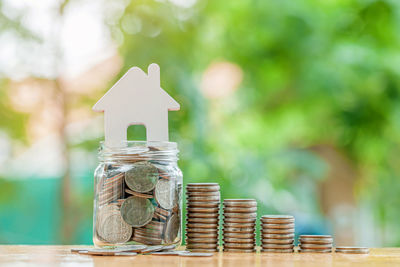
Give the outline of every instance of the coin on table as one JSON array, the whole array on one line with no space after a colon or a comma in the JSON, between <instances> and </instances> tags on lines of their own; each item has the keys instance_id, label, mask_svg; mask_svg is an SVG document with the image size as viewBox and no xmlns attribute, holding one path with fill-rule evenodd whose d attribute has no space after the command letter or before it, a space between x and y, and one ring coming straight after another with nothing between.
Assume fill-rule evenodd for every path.
<instances>
[{"instance_id":1,"label":"coin on table","mask_svg":"<svg viewBox=\"0 0 400 267\"><path fill-rule=\"evenodd\" d=\"M330 253L333 251L330 249L300 249L299 252L304 253Z\"/></svg>"},{"instance_id":2,"label":"coin on table","mask_svg":"<svg viewBox=\"0 0 400 267\"><path fill-rule=\"evenodd\" d=\"M126 172L125 177L125 181L128 187L132 190L143 193L148 192L154 189L158 181L158 169L152 164L148 162L142 162L144 161L132 164L132 168Z\"/></svg>"},{"instance_id":3,"label":"coin on table","mask_svg":"<svg viewBox=\"0 0 400 267\"><path fill-rule=\"evenodd\" d=\"M155 198L158 204L164 209L168 210L173 208L176 204L177 199L175 199L175 195L174 190L175 186L173 181L166 180L162 179L160 179L157 183L155 187Z\"/></svg>"},{"instance_id":4,"label":"coin on table","mask_svg":"<svg viewBox=\"0 0 400 267\"><path fill-rule=\"evenodd\" d=\"M135 252L118 252L114 253L114 256L135 256L138 254Z\"/></svg>"},{"instance_id":5,"label":"coin on table","mask_svg":"<svg viewBox=\"0 0 400 267\"><path fill-rule=\"evenodd\" d=\"M369 248L365 247L349 247L339 246L341 247L336 247L335 250L336 253L340 253L355 254L368 254L369 252Z\"/></svg>"},{"instance_id":6,"label":"coin on table","mask_svg":"<svg viewBox=\"0 0 400 267\"><path fill-rule=\"evenodd\" d=\"M145 245L128 245L118 248L115 249L121 252L141 252L149 247Z\"/></svg>"},{"instance_id":7,"label":"coin on table","mask_svg":"<svg viewBox=\"0 0 400 267\"><path fill-rule=\"evenodd\" d=\"M121 215L125 222L134 227L140 227L145 225L151 221L154 214L154 207L150 200L143 198L132 196L124 200L121 208Z\"/></svg>"},{"instance_id":8,"label":"coin on table","mask_svg":"<svg viewBox=\"0 0 400 267\"><path fill-rule=\"evenodd\" d=\"M261 251L261 252L272 253L292 253L295 251L292 249L266 249L262 248Z\"/></svg>"},{"instance_id":9,"label":"coin on table","mask_svg":"<svg viewBox=\"0 0 400 267\"><path fill-rule=\"evenodd\" d=\"M154 252L150 253L150 255L159 256L178 256L183 252L181 251L175 250L173 251L168 251Z\"/></svg>"},{"instance_id":10,"label":"coin on table","mask_svg":"<svg viewBox=\"0 0 400 267\"><path fill-rule=\"evenodd\" d=\"M195 252L185 251L178 256L183 257L209 257L215 255L212 253L203 253Z\"/></svg>"},{"instance_id":11,"label":"coin on table","mask_svg":"<svg viewBox=\"0 0 400 267\"><path fill-rule=\"evenodd\" d=\"M101 230L102 231L98 232L98 233L103 240L109 243L115 244L119 243L123 243L127 242L130 238L132 234L132 227L129 225L124 221L119 213L114 213L105 218L102 223Z\"/></svg>"},{"instance_id":12,"label":"coin on table","mask_svg":"<svg viewBox=\"0 0 400 267\"><path fill-rule=\"evenodd\" d=\"M178 214L172 214L170 218L167 221L167 222L164 234L165 238L165 241L168 243L174 242L180 230L180 218Z\"/></svg>"}]
</instances>

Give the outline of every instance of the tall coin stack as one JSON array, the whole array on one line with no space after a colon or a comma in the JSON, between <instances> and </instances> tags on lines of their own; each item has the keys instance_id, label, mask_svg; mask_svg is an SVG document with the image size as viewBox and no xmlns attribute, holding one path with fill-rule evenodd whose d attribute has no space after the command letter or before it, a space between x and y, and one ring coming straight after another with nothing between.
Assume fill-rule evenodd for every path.
<instances>
[{"instance_id":1,"label":"tall coin stack","mask_svg":"<svg viewBox=\"0 0 400 267\"><path fill-rule=\"evenodd\" d=\"M299 241L300 251L300 252L305 253L303 252L316 253L331 253L332 251L333 244L333 240L332 236L328 235L300 235Z\"/></svg>"},{"instance_id":2,"label":"tall coin stack","mask_svg":"<svg viewBox=\"0 0 400 267\"><path fill-rule=\"evenodd\" d=\"M187 202L186 241L187 249L191 251L200 252L217 252L219 248L218 244L219 240L219 221L220 199L220 187L218 183L191 183L186 186Z\"/></svg>"},{"instance_id":3,"label":"tall coin stack","mask_svg":"<svg viewBox=\"0 0 400 267\"><path fill-rule=\"evenodd\" d=\"M223 249L224 252L255 252L256 240L255 231L257 215L257 202L253 199L224 199L224 207L223 242L224 240Z\"/></svg>"},{"instance_id":4,"label":"tall coin stack","mask_svg":"<svg viewBox=\"0 0 400 267\"><path fill-rule=\"evenodd\" d=\"M294 243L295 221L294 217L290 215L265 215L261 217L261 252L287 253L294 253Z\"/></svg>"}]
</instances>

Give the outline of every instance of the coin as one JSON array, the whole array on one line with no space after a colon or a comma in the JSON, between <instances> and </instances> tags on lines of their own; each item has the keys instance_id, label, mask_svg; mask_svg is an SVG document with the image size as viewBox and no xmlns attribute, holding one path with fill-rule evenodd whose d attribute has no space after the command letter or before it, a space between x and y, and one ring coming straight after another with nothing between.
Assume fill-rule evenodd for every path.
<instances>
[{"instance_id":1,"label":"coin","mask_svg":"<svg viewBox=\"0 0 400 267\"><path fill-rule=\"evenodd\" d=\"M235 218L225 217L224 220L224 222L229 223L254 223L255 225L256 221L256 218Z\"/></svg>"},{"instance_id":2,"label":"coin","mask_svg":"<svg viewBox=\"0 0 400 267\"><path fill-rule=\"evenodd\" d=\"M189 233L216 233L218 232L218 228L217 227L211 228L190 228L186 227L186 232Z\"/></svg>"},{"instance_id":3,"label":"coin","mask_svg":"<svg viewBox=\"0 0 400 267\"><path fill-rule=\"evenodd\" d=\"M255 248L255 243L234 243L226 242L228 243L224 243L224 248L240 248L247 249L251 248L249 249Z\"/></svg>"},{"instance_id":4,"label":"coin","mask_svg":"<svg viewBox=\"0 0 400 267\"><path fill-rule=\"evenodd\" d=\"M218 183L190 183L186 185L187 191L194 191L198 192L207 191L205 192L214 191L219 191L220 189L220 187Z\"/></svg>"},{"instance_id":5,"label":"coin","mask_svg":"<svg viewBox=\"0 0 400 267\"><path fill-rule=\"evenodd\" d=\"M262 228L267 229L294 229L295 226L294 223L286 224L277 224L263 223L262 226Z\"/></svg>"},{"instance_id":6,"label":"coin","mask_svg":"<svg viewBox=\"0 0 400 267\"><path fill-rule=\"evenodd\" d=\"M191 248L190 251L193 252L209 252L214 253L219 251L219 249L217 248L206 249L204 248Z\"/></svg>"},{"instance_id":7,"label":"coin","mask_svg":"<svg viewBox=\"0 0 400 267\"><path fill-rule=\"evenodd\" d=\"M217 213L187 213L187 217L190 218L218 218L219 216L219 214Z\"/></svg>"},{"instance_id":8,"label":"coin","mask_svg":"<svg viewBox=\"0 0 400 267\"><path fill-rule=\"evenodd\" d=\"M256 200L252 199L225 199L224 202L224 206L227 207L256 207L257 205L257 204Z\"/></svg>"},{"instance_id":9,"label":"coin","mask_svg":"<svg viewBox=\"0 0 400 267\"><path fill-rule=\"evenodd\" d=\"M257 211L257 207L224 207L224 212L242 213L258 212Z\"/></svg>"},{"instance_id":10,"label":"coin","mask_svg":"<svg viewBox=\"0 0 400 267\"><path fill-rule=\"evenodd\" d=\"M186 227L189 228L206 228L210 229L215 228L217 229L218 228L218 224L214 223L216 224L209 223L205 224L207 223L187 223Z\"/></svg>"},{"instance_id":11,"label":"coin","mask_svg":"<svg viewBox=\"0 0 400 267\"><path fill-rule=\"evenodd\" d=\"M329 244L333 243L333 239L331 238L300 238L299 241L304 244L310 243L313 244Z\"/></svg>"},{"instance_id":12,"label":"coin","mask_svg":"<svg viewBox=\"0 0 400 267\"><path fill-rule=\"evenodd\" d=\"M218 238L218 233L216 232L214 233L186 233L186 236L190 238Z\"/></svg>"},{"instance_id":13,"label":"coin","mask_svg":"<svg viewBox=\"0 0 400 267\"><path fill-rule=\"evenodd\" d=\"M201 248L208 249L214 249L212 248L216 249L217 248L217 244L214 243L210 244L202 243L189 243L191 244L187 244L186 247L188 249L194 249L198 248L197 249Z\"/></svg>"},{"instance_id":14,"label":"coin","mask_svg":"<svg viewBox=\"0 0 400 267\"><path fill-rule=\"evenodd\" d=\"M224 252L243 253L252 253L256 251L255 249L242 249L228 248L224 248L223 250Z\"/></svg>"},{"instance_id":15,"label":"coin","mask_svg":"<svg viewBox=\"0 0 400 267\"><path fill-rule=\"evenodd\" d=\"M198 243L210 243L215 244L217 242L216 238L191 238L187 240L187 244Z\"/></svg>"},{"instance_id":16,"label":"coin","mask_svg":"<svg viewBox=\"0 0 400 267\"><path fill-rule=\"evenodd\" d=\"M125 192L134 196L145 198L153 198L154 196L152 194L148 194L136 192L128 189L125 189Z\"/></svg>"},{"instance_id":17,"label":"coin","mask_svg":"<svg viewBox=\"0 0 400 267\"><path fill-rule=\"evenodd\" d=\"M216 201L212 202L188 202L187 205L188 208L215 208L220 206L220 202L215 202Z\"/></svg>"},{"instance_id":18,"label":"coin","mask_svg":"<svg viewBox=\"0 0 400 267\"><path fill-rule=\"evenodd\" d=\"M254 233L255 229L256 228L236 228L230 227L226 227L222 229L224 230L222 231L227 232L231 232L248 233Z\"/></svg>"},{"instance_id":19,"label":"coin","mask_svg":"<svg viewBox=\"0 0 400 267\"><path fill-rule=\"evenodd\" d=\"M147 253L159 251L163 250L164 245L163 247L163 245L155 245L153 246L146 246L148 247L140 252L143 253Z\"/></svg>"},{"instance_id":20,"label":"coin","mask_svg":"<svg viewBox=\"0 0 400 267\"><path fill-rule=\"evenodd\" d=\"M310 248L311 249L330 249L332 248L332 244L307 244L301 243L300 246L303 250L303 248L306 249Z\"/></svg>"},{"instance_id":21,"label":"coin","mask_svg":"<svg viewBox=\"0 0 400 267\"><path fill-rule=\"evenodd\" d=\"M230 213L224 212L224 217L231 218L256 218L257 216L257 214L255 213Z\"/></svg>"},{"instance_id":22,"label":"coin","mask_svg":"<svg viewBox=\"0 0 400 267\"><path fill-rule=\"evenodd\" d=\"M262 234L290 234L295 232L295 230L293 229L267 229L263 228L262 230Z\"/></svg>"},{"instance_id":23,"label":"coin","mask_svg":"<svg viewBox=\"0 0 400 267\"><path fill-rule=\"evenodd\" d=\"M272 239L262 238L262 243L265 244L292 244L294 243L294 239L293 238L289 239Z\"/></svg>"},{"instance_id":24,"label":"coin","mask_svg":"<svg viewBox=\"0 0 400 267\"><path fill-rule=\"evenodd\" d=\"M293 249L294 246L292 242L292 244L264 244L263 242L262 247L262 248L267 249Z\"/></svg>"},{"instance_id":25,"label":"coin","mask_svg":"<svg viewBox=\"0 0 400 267\"><path fill-rule=\"evenodd\" d=\"M211 213L216 214L214 213L219 213L219 207L214 207L216 208L187 208L187 214L196 213Z\"/></svg>"},{"instance_id":26,"label":"coin","mask_svg":"<svg viewBox=\"0 0 400 267\"><path fill-rule=\"evenodd\" d=\"M143 193L148 192L154 189L157 183L159 175L158 174L158 169L152 164L148 162L138 162L133 164L132 163L132 168L126 172L125 177L125 181L128 187L132 190Z\"/></svg>"},{"instance_id":27,"label":"coin","mask_svg":"<svg viewBox=\"0 0 400 267\"><path fill-rule=\"evenodd\" d=\"M148 199L131 196L124 201L121 207L121 215L125 222L134 227L140 227L149 223L152 219L154 212L154 207Z\"/></svg>"},{"instance_id":28,"label":"coin","mask_svg":"<svg viewBox=\"0 0 400 267\"><path fill-rule=\"evenodd\" d=\"M343 247L336 247L335 250L336 253L340 253L355 254L368 254L369 252L369 248L365 247L345 247L341 246Z\"/></svg>"},{"instance_id":29,"label":"coin","mask_svg":"<svg viewBox=\"0 0 400 267\"><path fill-rule=\"evenodd\" d=\"M126 223L124 221L119 213L113 213L102 220L101 231L98 233L104 241L114 244L127 242L130 238L132 234L132 227Z\"/></svg>"},{"instance_id":30,"label":"coin","mask_svg":"<svg viewBox=\"0 0 400 267\"><path fill-rule=\"evenodd\" d=\"M262 247L261 252L272 253L292 253L295 251L292 249L271 249L263 248Z\"/></svg>"},{"instance_id":31,"label":"coin","mask_svg":"<svg viewBox=\"0 0 400 267\"><path fill-rule=\"evenodd\" d=\"M254 240L255 236L255 233L235 233L225 232L224 235L224 239L225 237L240 238L253 238Z\"/></svg>"},{"instance_id":32,"label":"coin","mask_svg":"<svg viewBox=\"0 0 400 267\"><path fill-rule=\"evenodd\" d=\"M242 228L251 228L255 227L255 223L228 223L226 222L222 225L225 227Z\"/></svg>"},{"instance_id":33,"label":"coin","mask_svg":"<svg viewBox=\"0 0 400 267\"><path fill-rule=\"evenodd\" d=\"M273 239L293 239L295 235L293 234L295 233L291 234L262 234L264 233L261 234L262 238Z\"/></svg>"},{"instance_id":34,"label":"coin","mask_svg":"<svg viewBox=\"0 0 400 267\"><path fill-rule=\"evenodd\" d=\"M188 218L185 220L189 223L209 223L216 224L220 221L219 220L218 218Z\"/></svg>"},{"instance_id":35,"label":"coin","mask_svg":"<svg viewBox=\"0 0 400 267\"><path fill-rule=\"evenodd\" d=\"M135 256L138 254L135 252L118 252L114 253L114 256Z\"/></svg>"},{"instance_id":36,"label":"coin","mask_svg":"<svg viewBox=\"0 0 400 267\"><path fill-rule=\"evenodd\" d=\"M333 237L330 235L300 235L299 238L302 239L330 239Z\"/></svg>"},{"instance_id":37,"label":"coin","mask_svg":"<svg viewBox=\"0 0 400 267\"><path fill-rule=\"evenodd\" d=\"M149 253L151 254L149 255L160 256L178 256L183 252L181 251L173 250L175 251L156 252Z\"/></svg>"},{"instance_id":38,"label":"coin","mask_svg":"<svg viewBox=\"0 0 400 267\"><path fill-rule=\"evenodd\" d=\"M144 237L140 236L135 236L130 240L135 241L143 244L152 245L159 245L164 241L160 238Z\"/></svg>"},{"instance_id":39,"label":"coin","mask_svg":"<svg viewBox=\"0 0 400 267\"><path fill-rule=\"evenodd\" d=\"M294 217L290 215L264 215L261 217L261 221L267 223L271 223L275 224L282 223L294 223L295 221Z\"/></svg>"},{"instance_id":40,"label":"coin","mask_svg":"<svg viewBox=\"0 0 400 267\"><path fill-rule=\"evenodd\" d=\"M157 183L155 187L155 198L158 204L163 208L167 210L171 209L176 205L176 201L174 191L174 182L172 181L160 179Z\"/></svg>"},{"instance_id":41,"label":"coin","mask_svg":"<svg viewBox=\"0 0 400 267\"><path fill-rule=\"evenodd\" d=\"M217 202L215 201L220 201L220 197L218 196L208 196L204 197L196 196L189 196L191 197L187 197L187 200L191 202L208 202L212 201Z\"/></svg>"},{"instance_id":42,"label":"coin","mask_svg":"<svg viewBox=\"0 0 400 267\"><path fill-rule=\"evenodd\" d=\"M202 197L209 197L209 196L213 197L215 196L220 197L220 192L218 191L212 191L208 192L205 191L201 192L186 192L186 195L189 197L193 197L197 196Z\"/></svg>"},{"instance_id":43,"label":"coin","mask_svg":"<svg viewBox=\"0 0 400 267\"><path fill-rule=\"evenodd\" d=\"M179 256L184 257L209 257L215 255L212 253L200 253L196 252L184 251L184 252L179 255Z\"/></svg>"},{"instance_id":44,"label":"coin","mask_svg":"<svg viewBox=\"0 0 400 267\"><path fill-rule=\"evenodd\" d=\"M330 249L324 249L326 250L320 249L300 249L299 252L304 253L330 253L333 251Z\"/></svg>"},{"instance_id":45,"label":"coin","mask_svg":"<svg viewBox=\"0 0 400 267\"><path fill-rule=\"evenodd\" d=\"M171 243L175 241L175 240L178 235L180 228L180 219L179 215L175 214L173 214L168 220L164 234L165 236L165 240L167 243Z\"/></svg>"},{"instance_id":46,"label":"coin","mask_svg":"<svg viewBox=\"0 0 400 267\"><path fill-rule=\"evenodd\" d=\"M233 243L254 243L254 237L248 238L237 238L227 237L225 235L223 239L226 244L226 242Z\"/></svg>"}]
</instances>

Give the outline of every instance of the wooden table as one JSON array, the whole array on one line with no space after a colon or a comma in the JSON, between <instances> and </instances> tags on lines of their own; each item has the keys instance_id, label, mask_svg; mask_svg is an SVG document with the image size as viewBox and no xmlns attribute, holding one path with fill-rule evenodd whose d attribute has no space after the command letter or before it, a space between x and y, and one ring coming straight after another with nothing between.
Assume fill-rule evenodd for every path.
<instances>
[{"instance_id":1,"label":"wooden table","mask_svg":"<svg viewBox=\"0 0 400 267\"><path fill-rule=\"evenodd\" d=\"M298 253L290 254L243 253L217 253L212 257L194 257L162 256L142 255L131 257L89 256L70 253L70 248L82 247L86 246L30 246L24 245L16 246L0 246L0 266L110 266L151 266L160 267L179 266L220 267L224 266L235 267L266 266L279 267L316 266L320 267L325 266L400 266L400 248L393 248L371 249L370 255L326 254L302 254Z\"/></svg>"}]
</instances>

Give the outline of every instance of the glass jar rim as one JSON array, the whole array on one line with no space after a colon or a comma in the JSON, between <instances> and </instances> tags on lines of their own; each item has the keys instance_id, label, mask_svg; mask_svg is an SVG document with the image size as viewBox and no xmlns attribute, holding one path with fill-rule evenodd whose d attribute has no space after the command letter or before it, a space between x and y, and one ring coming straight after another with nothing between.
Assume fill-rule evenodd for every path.
<instances>
[{"instance_id":1,"label":"glass jar rim","mask_svg":"<svg viewBox=\"0 0 400 267\"><path fill-rule=\"evenodd\" d=\"M177 144L176 142L164 141L156 141L132 140L128 140L126 141L122 141L120 142L121 146L117 147L110 147L106 146L105 141L100 141L100 147L104 148L105 149L124 149L131 147L145 146L160 147L164 147L172 149L177 149Z\"/></svg>"}]
</instances>

